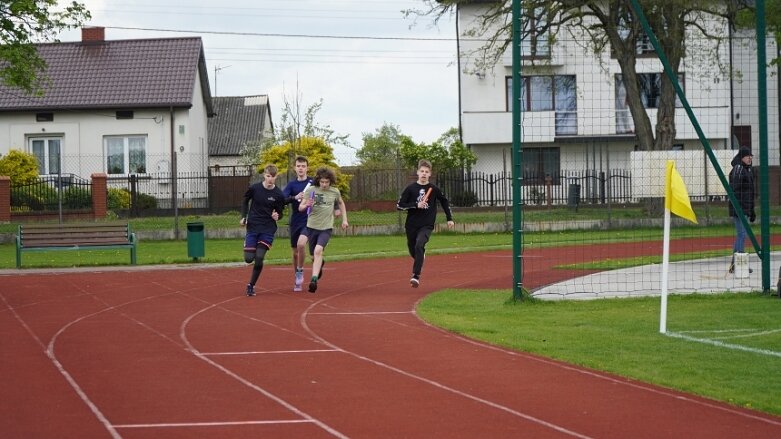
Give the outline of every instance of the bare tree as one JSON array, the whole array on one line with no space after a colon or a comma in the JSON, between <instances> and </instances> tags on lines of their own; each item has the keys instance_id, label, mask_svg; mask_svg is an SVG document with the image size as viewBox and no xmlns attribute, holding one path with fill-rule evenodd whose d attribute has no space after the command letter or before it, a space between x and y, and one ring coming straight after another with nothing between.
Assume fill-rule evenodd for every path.
<instances>
[{"instance_id":1,"label":"bare tree","mask_svg":"<svg viewBox=\"0 0 781 439\"><path fill-rule=\"evenodd\" d=\"M636 66L639 45L647 35L627 0L520 0L522 13L522 39L532 40L539 35L546 35L552 48L561 32L578 32L589 36L583 43L596 55L609 48L618 63L626 89L627 105L632 116L639 145L644 150L665 150L671 147L676 136L674 116L676 101L675 91L672 83L664 74L661 80L655 131L643 103L639 77ZM746 0L639 0L641 7L669 62L673 72L677 75L683 56L690 56L710 59L710 64L719 66L717 74L729 74L728 68L717 55L720 45L726 42L725 26L731 24L737 11L748 8ZM408 16L434 16L435 22L444 16L455 12L461 5L478 3L483 5L485 11L476 19L476 26L463 32L461 37L480 39L483 43L473 58L476 62L471 68L484 71L497 63L512 43L511 0L486 1L466 0L423 0L425 8L405 11ZM705 44L692 44L693 39L708 42ZM685 39L687 30L691 36ZM695 72L699 74L714 74L703 72Z\"/></svg>"}]
</instances>

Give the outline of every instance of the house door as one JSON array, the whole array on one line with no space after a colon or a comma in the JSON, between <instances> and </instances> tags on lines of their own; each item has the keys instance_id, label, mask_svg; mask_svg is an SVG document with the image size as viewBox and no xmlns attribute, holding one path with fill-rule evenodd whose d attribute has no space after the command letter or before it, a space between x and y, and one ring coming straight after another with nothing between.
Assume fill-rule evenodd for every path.
<instances>
[{"instance_id":1,"label":"house door","mask_svg":"<svg viewBox=\"0 0 781 439\"><path fill-rule=\"evenodd\" d=\"M39 171L39 175L57 174L61 172L61 155L62 137L55 137L37 138L29 139L30 145L30 150L37 159Z\"/></svg>"}]
</instances>

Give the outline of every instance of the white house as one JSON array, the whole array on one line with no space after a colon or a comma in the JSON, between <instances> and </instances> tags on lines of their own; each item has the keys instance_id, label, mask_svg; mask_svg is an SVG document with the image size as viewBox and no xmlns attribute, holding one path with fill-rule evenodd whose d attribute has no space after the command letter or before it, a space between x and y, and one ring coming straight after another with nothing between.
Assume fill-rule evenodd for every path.
<instances>
[{"instance_id":1,"label":"white house","mask_svg":"<svg viewBox=\"0 0 781 439\"><path fill-rule=\"evenodd\" d=\"M71 174L85 178L96 172L107 173L110 180L136 174L139 178L158 173L170 174L174 162L176 172L205 172L208 166L207 119L213 113L202 40L196 37L106 41L104 27L82 28L82 41L45 44L38 45L39 54L47 62L50 85L42 96L29 96L18 90L0 86L0 154L15 148L30 152L38 157L40 175Z\"/></svg>"},{"instance_id":2,"label":"white house","mask_svg":"<svg viewBox=\"0 0 781 439\"><path fill-rule=\"evenodd\" d=\"M548 175L553 176L554 184L563 184L567 173L585 172L593 175L631 169L631 153L638 149L631 116L623 98L625 93L619 67L608 46L597 55L587 47L588 37L580 29L568 28L560 31L553 43L544 35L537 35L534 45L527 41L522 42L522 130L523 168L528 184L539 183ZM714 20L706 25L730 39L731 45L718 45L712 40L694 40L690 31L686 44L687 53L681 64L681 78L685 94L712 148L719 150L731 150L747 144L758 150L757 78L755 43L749 34L731 34L726 22ZM474 70L475 51L484 43L478 36L463 37L468 30L477 28L476 19L489 7L484 0L461 4L458 9L460 86L460 121L463 141L479 158L473 170L488 173L509 172L512 140L512 56L509 50L492 70ZM641 77L641 88L651 122L655 126L658 84L663 68L650 43L638 48L637 70ZM775 78L776 66L768 69L769 163L779 165L778 104L778 84ZM675 113L677 138L671 150L703 150L698 136L680 104ZM774 41L768 39L768 54L773 57L776 51ZM716 53L721 60L717 63L703 53ZM729 68L739 73L730 81Z\"/></svg>"}]
</instances>

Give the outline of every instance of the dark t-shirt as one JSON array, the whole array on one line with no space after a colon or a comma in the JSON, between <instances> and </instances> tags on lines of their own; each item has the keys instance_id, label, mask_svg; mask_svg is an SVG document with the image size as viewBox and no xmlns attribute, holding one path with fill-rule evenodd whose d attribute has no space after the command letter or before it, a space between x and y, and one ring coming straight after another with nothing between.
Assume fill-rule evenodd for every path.
<instances>
[{"instance_id":1,"label":"dark t-shirt","mask_svg":"<svg viewBox=\"0 0 781 439\"><path fill-rule=\"evenodd\" d=\"M271 216L274 210L279 213L279 220L283 216L285 205L285 197L281 190L277 187L270 189L264 187L261 181L250 186L245 193L242 205L242 217L247 219L247 232L260 233L260 232L274 234L277 229L277 223Z\"/></svg>"},{"instance_id":2,"label":"dark t-shirt","mask_svg":"<svg viewBox=\"0 0 781 439\"><path fill-rule=\"evenodd\" d=\"M294 197L303 191L307 184L314 184L312 178L308 177L304 181L293 180L288 182L283 191L283 193L287 201L291 204L292 212L290 218L290 225L294 227L306 225L307 217L306 211L302 212L298 210L301 201L296 200Z\"/></svg>"},{"instance_id":3,"label":"dark t-shirt","mask_svg":"<svg viewBox=\"0 0 781 439\"><path fill-rule=\"evenodd\" d=\"M406 211L407 215L405 227L409 229L416 229L425 226L434 226L436 219L437 207L437 201L441 205L448 221L452 221L452 214L448 200L444 194L439 188L432 184L420 185L416 181L404 189L397 204L397 209ZM424 197L429 188L431 188L431 192L428 198L428 208L423 210L416 206Z\"/></svg>"}]
</instances>

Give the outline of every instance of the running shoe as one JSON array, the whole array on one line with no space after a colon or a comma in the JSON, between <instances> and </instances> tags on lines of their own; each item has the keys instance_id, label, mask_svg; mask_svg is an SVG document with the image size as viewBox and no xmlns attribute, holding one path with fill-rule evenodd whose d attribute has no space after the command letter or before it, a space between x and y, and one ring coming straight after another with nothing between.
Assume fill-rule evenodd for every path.
<instances>
[{"instance_id":1,"label":"running shoe","mask_svg":"<svg viewBox=\"0 0 781 439\"><path fill-rule=\"evenodd\" d=\"M304 280L304 276L303 271L296 271L295 274L295 282L294 286L293 291L298 292L302 291L302 285Z\"/></svg>"},{"instance_id":2,"label":"running shoe","mask_svg":"<svg viewBox=\"0 0 781 439\"><path fill-rule=\"evenodd\" d=\"M249 297L255 296L254 286L250 284L247 284L246 291L246 295Z\"/></svg>"},{"instance_id":3,"label":"running shoe","mask_svg":"<svg viewBox=\"0 0 781 439\"><path fill-rule=\"evenodd\" d=\"M311 293L315 293L317 289L317 283L318 281L313 279L313 280L310 281L308 288L308 292Z\"/></svg>"},{"instance_id":4,"label":"running shoe","mask_svg":"<svg viewBox=\"0 0 781 439\"><path fill-rule=\"evenodd\" d=\"M420 282L418 278L414 277L413 276L410 280L410 283L411 287L416 288L419 286Z\"/></svg>"}]
</instances>

